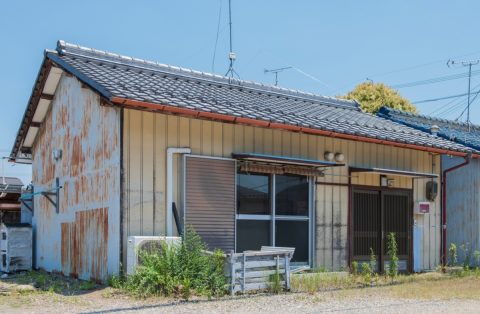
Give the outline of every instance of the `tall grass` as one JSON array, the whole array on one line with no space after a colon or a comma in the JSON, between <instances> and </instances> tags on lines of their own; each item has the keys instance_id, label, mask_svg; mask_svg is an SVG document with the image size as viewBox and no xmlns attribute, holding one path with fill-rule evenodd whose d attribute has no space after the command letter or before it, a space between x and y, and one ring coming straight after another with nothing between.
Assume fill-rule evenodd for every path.
<instances>
[{"instance_id":1,"label":"tall grass","mask_svg":"<svg viewBox=\"0 0 480 314\"><path fill-rule=\"evenodd\" d=\"M223 295L226 291L226 278L224 274L224 254L218 250L212 254L206 254L206 245L191 227L187 227L184 240L180 246L164 246L156 251L139 251L139 258L141 262L133 275L122 278L112 277L109 282L113 287L122 289L138 297L144 297L161 295L168 296L181 296L185 299L189 299L192 294L211 296Z\"/></svg>"}]
</instances>

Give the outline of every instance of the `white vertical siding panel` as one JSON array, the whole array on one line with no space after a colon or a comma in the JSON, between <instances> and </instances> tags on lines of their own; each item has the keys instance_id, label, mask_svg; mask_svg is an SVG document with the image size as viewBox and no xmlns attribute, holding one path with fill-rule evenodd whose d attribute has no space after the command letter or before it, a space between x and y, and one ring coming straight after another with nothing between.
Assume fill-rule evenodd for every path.
<instances>
[{"instance_id":1,"label":"white vertical siding panel","mask_svg":"<svg viewBox=\"0 0 480 314\"><path fill-rule=\"evenodd\" d=\"M129 137L130 141L129 146L130 151L129 168L129 181L127 186L129 195L129 213L128 217L129 225L129 233L132 235L143 235L142 230L142 226L143 208L141 191L142 183L142 158L141 154L142 148L142 132L141 120L142 112L136 111L130 111L129 128Z\"/></svg>"},{"instance_id":2,"label":"white vertical siding panel","mask_svg":"<svg viewBox=\"0 0 480 314\"><path fill-rule=\"evenodd\" d=\"M153 171L153 166L154 154L153 150L154 136L154 115L144 112L142 114L142 128L143 132L142 139L142 159L141 163L142 167L142 184L141 189L143 209L142 220L142 233L145 235L153 235L154 226L154 222L152 219L154 210Z\"/></svg>"},{"instance_id":3,"label":"white vertical siding panel","mask_svg":"<svg viewBox=\"0 0 480 314\"><path fill-rule=\"evenodd\" d=\"M222 124L218 122L213 122L212 125L213 130L212 131L212 144L213 156L220 157L222 157L223 151L223 141Z\"/></svg>"},{"instance_id":4,"label":"white vertical siding panel","mask_svg":"<svg viewBox=\"0 0 480 314\"><path fill-rule=\"evenodd\" d=\"M223 124L223 131L222 129L223 135L223 154L222 152L223 157L230 158L233 151L234 151L233 146L234 140L233 125L231 124Z\"/></svg>"},{"instance_id":5,"label":"white vertical siding panel","mask_svg":"<svg viewBox=\"0 0 480 314\"><path fill-rule=\"evenodd\" d=\"M343 152L349 165L360 166L385 167L426 172L430 172L430 161L427 153L360 142L349 141L277 130L229 124L150 113L144 113L144 133L139 132L141 123L138 112L126 110L125 123L125 143L129 142L124 157L127 167L125 177L125 187L131 187L125 198L129 205L128 232L141 232L140 215L143 215L143 225L153 215L154 228L156 234L164 232L165 218L165 163L166 147L190 146L194 154L230 157L232 152L253 152L287 156L304 157L323 160L324 151ZM332 269L339 269L346 265L348 254L348 188L319 185L316 188L316 209L315 253L317 264ZM423 247L427 249L424 268L430 268L437 263L439 242L437 225L439 225L439 200L434 205L430 220L421 218L425 233ZM143 198L147 199L147 192L139 185L149 186L149 182L154 180L147 174L153 167L145 164L155 164L155 209L154 213L144 207L141 211L139 191L143 189ZM326 169L327 176L317 179L324 182L348 183L348 167ZM351 183L377 186L379 182L379 174L361 174L355 173ZM424 200L424 180L415 180L414 200ZM396 178L395 187L411 188L411 179L395 176L388 176ZM155 149L154 153L142 157L141 152L145 153L147 141L154 143ZM155 130L154 139L150 139L150 120L149 115L155 115L154 126ZM181 189L181 181L175 178L175 185ZM174 166L179 169L178 159ZM174 195L174 199L178 201L178 195ZM143 150L138 144L143 143Z\"/></svg>"},{"instance_id":6,"label":"white vertical siding panel","mask_svg":"<svg viewBox=\"0 0 480 314\"><path fill-rule=\"evenodd\" d=\"M166 207L165 189L166 183L166 169L167 131L166 115L155 114L155 119L155 184L155 210L152 219L154 222L154 231L155 235L165 235Z\"/></svg>"}]
</instances>

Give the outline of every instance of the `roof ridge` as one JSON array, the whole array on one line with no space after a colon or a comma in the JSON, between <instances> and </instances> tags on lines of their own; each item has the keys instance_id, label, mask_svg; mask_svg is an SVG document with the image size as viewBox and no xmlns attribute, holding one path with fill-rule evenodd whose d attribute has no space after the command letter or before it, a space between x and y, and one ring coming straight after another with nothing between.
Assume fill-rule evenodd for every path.
<instances>
[{"instance_id":1,"label":"roof ridge","mask_svg":"<svg viewBox=\"0 0 480 314\"><path fill-rule=\"evenodd\" d=\"M446 123L457 125L457 126L468 127L468 125L466 122L462 122L443 118L435 117L423 114L410 112L405 111L385 106L383 106L382 108L381 106L379 113L382 114L380 111L384 110L391 111L404 116L409 116L423 118L428 120ZM480 129L480 125L475 125L477 124L470 123L470 126L472 126L476 129Z\"/></svg>"},{"instance_id":2,"label":"roof ridge","mask_svg":"<svg viewBox=\"0 0 480 314\"><path fill-rule=\"evenodd\" d=\"M217 83L237 86L243 88L249 88L260 89L261 92L268 93L275 93L280 94L286 97L294 97L306 99L315 102L326 102L326 105L331 105L345 107L360 110L357 101L321 95L304 91L292 89L255 82L253 81L231 78L213 73L198 71L192 69L174 66L144 59L137 58L87 47L75 44L65 42L64 40L58 40L56 51L60 54L68 54L79 55L88 58L98 58L108 62L120 61L129 63L132 65L139 65L146 66L148 70L155 71L167 71L175 75L193 75L196 79L213 80Z\"/></svg>"}]
</instances>

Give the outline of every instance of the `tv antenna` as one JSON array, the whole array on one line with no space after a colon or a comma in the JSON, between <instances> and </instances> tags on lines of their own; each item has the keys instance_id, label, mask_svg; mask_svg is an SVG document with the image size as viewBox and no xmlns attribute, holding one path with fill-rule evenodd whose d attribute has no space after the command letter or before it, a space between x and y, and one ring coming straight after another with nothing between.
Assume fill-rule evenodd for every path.
<instances>
[{"instance_id":1,"label":"tv antenna","mask_svg":"<svg viewBox=\"0 0 480 314\"><path fill-rule=\"evenodd\" d=\"M236 59L236 55L233 51L232 36L232 23L231 4L231 0L229 0L229 31L230 47L230 51L228 56L229 58L230 63L229 68L225 75L225 76L229 76L233 79L235 75L239 78L239 74L235 71L233 66Z\"/></svg>"},{"instance_id":2,"label":"tv antenna","mask_svg":"<svg viewBox=\"0 0 480 314\"><path fill-rule=\"evenodd\" d=\"M468 66L469 68L468 83L468 91L467 96L468 94L467 103L467 117L468 131L470 132L471 128L470 117L470 107L471 103L470 99L471 91L471 70L473 65L475 65L479 64L480 60L479 59L475 60L461 61L457 61L449 59L447 62L447 66L449 67L459 65L464 66Z\"/></svg>"},{"instance_id":3,"label":"tv antenna","mask_svg":"<svg viewBox=\"0 0 480 314\"><path fill-rule=\"evenodd\" d=\"M265 74L269 73L273 73L275 76L275 86L278 86L278 75L279 73L292 68L291 66L287 66L289 67L285 67L273 69L265 69L264 72Z\"/></svg>"}]
</instances>

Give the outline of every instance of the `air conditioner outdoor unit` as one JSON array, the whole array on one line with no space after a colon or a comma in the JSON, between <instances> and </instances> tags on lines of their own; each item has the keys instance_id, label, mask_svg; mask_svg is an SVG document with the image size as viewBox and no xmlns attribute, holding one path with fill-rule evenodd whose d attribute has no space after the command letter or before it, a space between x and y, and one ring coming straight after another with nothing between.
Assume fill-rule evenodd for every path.
<instances>
[{"instance_id":1,"label":"air conditioner outdoor unit","mask_svg":"<svg viewBox=\"0 0 480 314\"><path fill-rule=\"evenodd\" d=\"M154 236L128 236L127 253L127 275L130 275L134 273L137 266L140 264L138 251L143 250L150 252L160 251L163 246L175 246L181 244L182 238L180 237Z\"/></svg>"}]
</instances>

